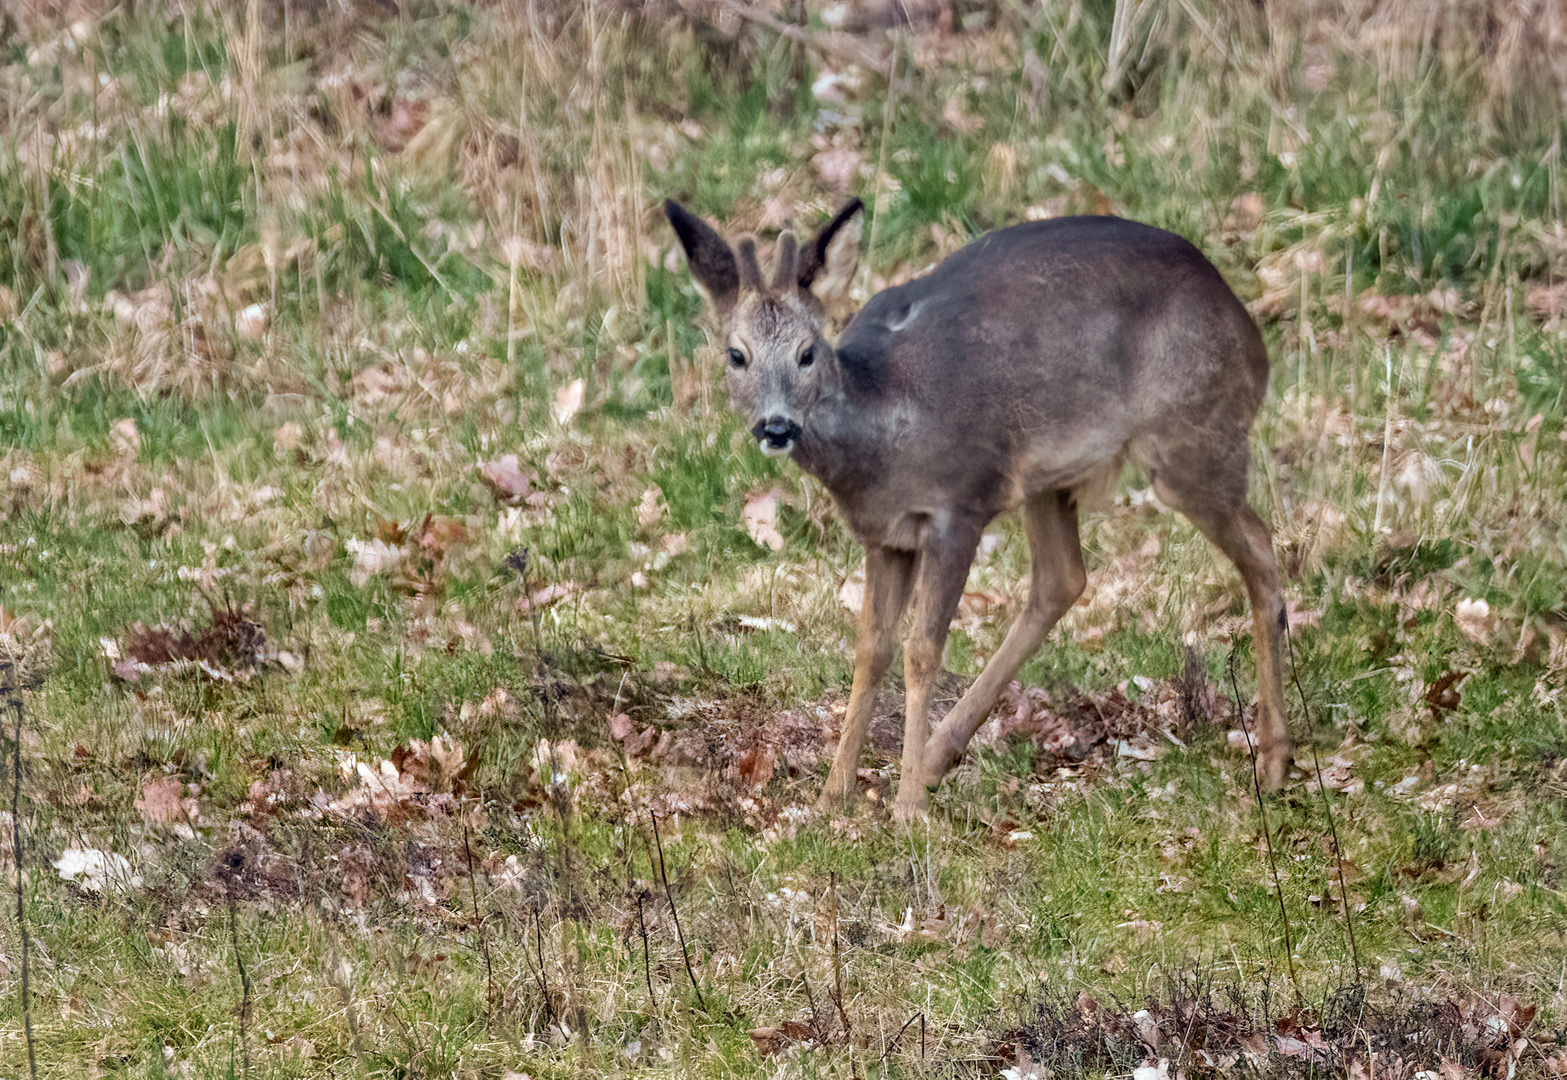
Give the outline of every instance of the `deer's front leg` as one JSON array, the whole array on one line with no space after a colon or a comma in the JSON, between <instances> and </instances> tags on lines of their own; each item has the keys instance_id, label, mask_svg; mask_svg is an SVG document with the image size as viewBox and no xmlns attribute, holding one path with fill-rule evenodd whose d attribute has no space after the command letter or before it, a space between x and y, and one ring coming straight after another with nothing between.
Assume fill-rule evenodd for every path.
<instances>
[{"instance_id":1,"label":"deer's front leg","mask_svg":"<svg viewBox=\"0 0 1567 1080\"><path fill-rule=\"evenodd\" d=\"M929 699L931 685L940 668L949 627L955 615L982 530L981 526L950 525L943 531L931 526L924 531L915 579L913 608L909 635L905 647L906 711L902 767L894 810L894 820L905 824L923 815L927 800L923 763L924 750L929 734Z\"/></svg>"},{"instance_id":2,"label":"deer's front leg","mask_svg":"<svg viewBox=\"0 0 1567 1080\"><path fill-rule=\"evenodd\" d=\"M901 616L907 603L913 576L915 553L873 546L866 553L866 588L859 619L852 689L838 747L819 805L824 810L854 792L857 764L870 720L874 696L893 658Z\"/></svg>"}]
</instances>

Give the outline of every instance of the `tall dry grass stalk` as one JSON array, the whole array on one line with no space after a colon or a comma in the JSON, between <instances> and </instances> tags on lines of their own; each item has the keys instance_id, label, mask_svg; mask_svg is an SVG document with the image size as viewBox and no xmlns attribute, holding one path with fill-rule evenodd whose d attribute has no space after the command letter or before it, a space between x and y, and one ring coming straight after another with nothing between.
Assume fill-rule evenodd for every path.
<instances>
[{"instance_id":1,"label":"tall dry grass stalk","mask_svg":"<svg viewBox=\"0 0 1567 1080\"><path fill-rule=\"evenodd\" d=\"M544 253L553 248L565 286L560 295L576 315L594 294L627 309L639 308L643 292L641 236L645 214L641 162L634 148L637 125L632 74L649 31L611 0L584 0L577 4L538 2L506 6L487 14L491 43L504 42L506 47L476 50L458 72L462 107L469 112L469 151L481 139L505 152L475 153L463 177L482 205L494 236L517 238L531 255L521 261L538 269L555 258Z\"/></svg>"},{"instance_id":2,"label":"tall dry grass stalk","mask_svg":"<svg viewBox=\"0 0 1567 1080\"><path fill-rule=\"evenodd\" d=\"M1525 125L1559 119L1567 108L1567 9L1557 0L1384 0L1284 0L1268 7L1288 23L1296 40L1320 36L1352 55L1364 55L1374 63L1383 87L1411 86L1432 75L1456 84L1478 78L1483 92L1482 121L1498 126Z\"/></svg>"},{"instance_id":3,"label":"tall dry grass stalk","mask_svg":"<svg viewBox=\"0 0 1567 1080\"><path fill-rule=\"evenodd\" d=\"M261 0L246 0L242 10L242 23L231 10L224 13L230 60L233 71L232 88L238 151L248 159L253 159L252 148L259 136L267 130L269 111L266 99L265 42L261 13Z\"/></svg>"}]
</instances>

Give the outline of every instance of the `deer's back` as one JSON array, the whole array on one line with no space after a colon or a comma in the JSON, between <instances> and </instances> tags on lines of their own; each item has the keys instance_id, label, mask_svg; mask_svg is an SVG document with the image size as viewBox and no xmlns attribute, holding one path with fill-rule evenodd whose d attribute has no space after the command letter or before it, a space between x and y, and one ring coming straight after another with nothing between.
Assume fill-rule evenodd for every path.
<instances>
[{"instance_id":1,"label":"deer's back","mask_svg":"<svg viewBox=\"0 0 1567 1080\"><path fill-rule=\"evenodd\" d=\"M1125 457L1158 459L1161 442L1199 432L1243 446L1263 394L1269 363L1256 326L1212 264L1189 242L1170 232L1112 217L1073 217L1021 224L986 235L946 259L927 275L877 294L851 323L837 346L851 393L870 415L898 416L899 452L884 462L888 499L908 502L921 489L973 501L976 513L996 513L1028 490L1078 486Z\"/></svg>"},{"instance_id":2,"label":"deer's back","mask_svg":"<svg viewBox=\"0 0 1567 1080\"><path fill-rule=\"evenodd\" d=\"M877 375L973 380L986 388L1015 372L1027 387L1057 386L1098 374L1124 385L1156 373L1164 379L1184 370L1191 379L1222 367L1227 377L1266 381L1267 359L1249 316L1209 261L1191 243L1173 233L1114 217L1070 217L1020 224L985 235L946 259L927 275L875 295L842 336L838 349L848 367L873 380ZM1210 339L1220 355L1178 355L1160 346L1200 335Z\"/></svg>"}]
</instances>

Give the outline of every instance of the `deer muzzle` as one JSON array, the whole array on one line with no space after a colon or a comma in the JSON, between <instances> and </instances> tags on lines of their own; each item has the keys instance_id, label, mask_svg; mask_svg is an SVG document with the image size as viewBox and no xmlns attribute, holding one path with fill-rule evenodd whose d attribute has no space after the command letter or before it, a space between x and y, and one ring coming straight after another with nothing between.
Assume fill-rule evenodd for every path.
<instances>
[{"instance_id":1,"label":"deer muzzle","mask_svg":"<svg viewBox=\"0 0 1567 1080\"><path fill-rule=\"evenodd\" d=\"M789 453L803 432L798 423L786 417L776 415L758 422L752 429L752 434L757 440L761 451L768 456L779 456Z\"/></svg>"}]
</instances>

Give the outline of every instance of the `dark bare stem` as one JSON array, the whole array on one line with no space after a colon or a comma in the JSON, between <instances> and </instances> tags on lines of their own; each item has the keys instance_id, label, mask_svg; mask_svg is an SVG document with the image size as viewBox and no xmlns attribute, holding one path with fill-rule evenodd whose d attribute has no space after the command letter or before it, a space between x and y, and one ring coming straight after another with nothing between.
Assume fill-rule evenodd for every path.
<instances>
[{"instance_id":1,"label":"dark bare stem","mask_svg":"<svg viewBox=\"0 0 1567 1080\"><path fill-rule=\"evenodd\" d=\"M644 972L649 998L650 1016L655 1015L657 1010L656 998L651 980L650 967L650 959L649 936L644 917L642 890L638 889L636 897L640 932L644 956Z\"/></svg>"},{"instance_id":2,"label":"dark bare stem","mask_svg":"<svg viewBox=\"0 0 1567 1080\"><path fill-rule=\"evenodd\" d=\"M841 953L841 944L838 932L838 895L836 887L836 875L834 871L830 876L831 908L831 926L830 931L832 943L834 967L834 992L833 996L843 1030L845 1044L849 1042L851 1031L851 1024L844 1005L843 980L843 969Z\"/></svg>"},{"instance_id":3,"label":"dark bare stem","mask_svg":"<svg viewBox=\"0 0 1567 1080\"><path fill-rule=\"evenodd\" d=\"M30 1077L35 1080L38 1076L31 1013L29 961L30 953L30 939L26 921L23 873L23 851L19 809L22 774L21 752L24 711L19 687L7 685L4 689L15 714L13 773L13 789L11 803L13 834L13 857L16 875L16 917L21 945L20 980L20 1000ZM8 683L15 673L7 671Z\"/></svg>"},{"instance_id":4,"label":"dark bare stem","mask_svg":"<svg viewBox=\"0 0 1567 1080\"><path fill-rule=\"evenodd\" d=\"M241 1050L242 1076L249 1078L251 1071L251 1066L248 1039L248 1032L252 1003L252 987L241 951L237 925L237 903L230 882L228 901L231 944L237 971L241 982L242 996L238 1017L238 1031Z\"/></svg>"},{"instance_id":5,"label":"dark bare stem","mask_svg":"<svg viewBox=\"0 0 1567 1080\"><path fill-rule=\"evenodd\" d=\"M468 824L464 822L463 829L465 853L469 872L470 892L473 905L475 930L481 954L485 962L487 974L487 1002L492 1010L497 1006L497 989L495 981L491 951L482 916L480 912L476 884L476 874L474 860L471 848Z\"/></svg>"},{"instance_id":6,"label":"dark bare stem","mask_svg":"<svg viewBox=\"0 0 1567 1080\"><path fill-rule=\"evenodd\" d=\"M1343 855L1336 827L1336 821L1323 779L1321 766L1315 740L1307 737L1312 751L1313 765L1319 790L1334 846L1335 864L1340 890L1341 905L1351 952L1355 983L1359 983L1361 976L1361 967L1345 877ZM1285 637L1289 653L1291 676L1301 702L1302 713L1308 733L1312 730L1309 709L1304 691L1299 678L1293 646L1293 637L1286 620Z\"/></svg>"},{"instance_id":7,"label":"dark bare stem","mask_svg":"<svg viewBox=\"0 0 1567 1080\"><path fill-rule=\"evenodd\" d=\"M888 1057L895 1049L906 1031L918 1020L923 1025L924 1013L920 1012L910 1017L887 1044L881 1056L881 1061L885 1062Z\"/></svg>"},{"instance_id":8,"label":"dark bare stem","mask_svg":"<svg viewBox=\"0 0 1567 1080\"><path fill-rule=\"evenodd\" d=\"M1286 964L1289 977L1298 1001L1303 1000L1293 960L1292 936L1274 848L1258 771L1255 747L1246 721L1245 710L1236 675L1236 651L1232 647L1228 661L1228 671L1237 707L1237 713L1248 748L1255 797L1271 875L1280 910Z\"/></svg>"},{"instance_id":9,"label":"dark bare stem","mask_svg":"<svg viewBox=\"0 0 1567 1080\"><path fill-rule=\"evenodd\" d=\"M559 731L555 701L547 681L548 667L543 650L542 633L537 605L532 602L531 576L529 572L529 550L524 546L507 557L507 564L517 572L522 583L523 597L527 603L535 649L534 690L544 716L544 734L551 776L544 782L545 791L560 823L562 834L560 848L562 863L561 879L565 884L568 898L574 897L574 883L571 861L569 810L570 806L569 791L558 791L554 779L560 772L556 752L555 734Z\"/></svg>"},{"instance_id":10,"label":"dark bare stem","mask_svg":"<svg viewBox=\"0 0 1567 1080\"><path fill-rule=\"evenodd\" d=\"M556 1018L549 993L543 948L541 921L539 911L536 907L534 911L535 923L535 936L537 967L536 979L544 1006L547 1023L555 1023Z\"/></svg>"},{"instance_id":11,"label":"dark bare stem","mask_svg":"<svg viewBox=\"0 0 1567 1080\"><path fill-rule=\"evenodd\" d=\"M328 979L337 991L343 1006L351 1037L351 1044L362 1072L368 1077L371 1073L350 983L350 971L342 956L335 923L324 891L319 888L315 872L311 842L312 832L306 831L303 839L301 860L305 868L306 879L315 895L317 910L322 929L327 938L326 962Z\"/></svg>"},{"instance_id":12,"label":"dark bare stem","mask_svg":"<svg viewBox=\"0 0 1567 1080\"><path fill-rule=\"evenodd\" d=\"M670 906L685 966L699 1004L705 1013L708 1009L696 978L671 888L667 876L664 853L656 817L649 809L649 814L658 854L658 869Z\"/></svg>"},{"instance_id":13,"label":"dark bare stem","mask_svg":"<svg viewBox=\"0 0 1567 1080\"><path fill-rule=\"evenodd\" d=\"M828 1041L827 1033L823 1029L819 1021L820 1015L807 973L804 968L803 957L800 972L801 980L807 999L811 1014L811 1021L810 1026L813 1036L819 1045L826 1045Z\"/></svg>"}]
</instances>

